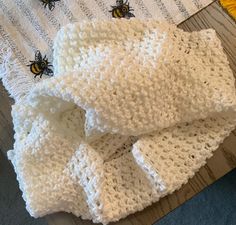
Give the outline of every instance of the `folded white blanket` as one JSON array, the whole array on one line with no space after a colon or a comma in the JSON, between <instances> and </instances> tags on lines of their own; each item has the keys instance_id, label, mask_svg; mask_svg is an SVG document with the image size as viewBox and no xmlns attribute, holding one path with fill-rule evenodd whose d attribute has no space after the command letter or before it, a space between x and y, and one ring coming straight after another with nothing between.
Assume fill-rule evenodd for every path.
<instances>
[{"instance_id":1,"label":"folded white blanket","mask_svg":"<svg viewBox=\"0 0 236 225\"><path fill-rule=\"evenodd\" d=\"M186 33L172 25L151 20L122 20L84 22L67 25L59 31L54 43L54 67L55 77L40 82L30 91L29 95L23 98L14 105L12 111L15 133L14 150L9 151L8 155L14 166L27 208L31 215L37 217L57 211L71 212L78 216L105 224L119 219L140 210L179 188L203 165L213 152L236 125L236 97L233 77L219 40L213 30L204 30L200 32Z\"/></svg>"}]
</instances>

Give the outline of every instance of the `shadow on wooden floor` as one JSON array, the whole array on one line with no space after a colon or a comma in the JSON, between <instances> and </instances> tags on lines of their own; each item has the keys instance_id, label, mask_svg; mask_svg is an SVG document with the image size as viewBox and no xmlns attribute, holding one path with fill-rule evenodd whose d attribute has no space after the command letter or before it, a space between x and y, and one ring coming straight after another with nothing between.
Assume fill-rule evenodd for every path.
<instances>
[{"instance_id":1,"label":"shadow on wooden floor","mask_svg":"<svg viewBox=\"0 0 236 225\"><path fill-rule=\"evenodd\" d=\"M43 219L35 219L31 217L28 213L25 208L25 203L22 198L21 196L22 194L18 187L18 183L16 179L15 173L12 166L5 156L3 155L1 151L0 152L0 225L47 225L46 221Z\"/></svg>"}]
</instances>

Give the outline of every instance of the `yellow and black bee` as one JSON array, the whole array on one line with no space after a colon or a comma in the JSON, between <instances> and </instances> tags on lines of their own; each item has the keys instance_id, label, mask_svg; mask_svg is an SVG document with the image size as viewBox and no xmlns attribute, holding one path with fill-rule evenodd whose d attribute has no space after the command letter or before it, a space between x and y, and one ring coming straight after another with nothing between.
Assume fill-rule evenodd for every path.
<instances>
[{"instance_id":1,"label":"yellow and black bee","mask_svg":"<svg viewBox=\"0 0 236 225\"><path fill-rule=\"evenodd\" d=\"M111 12L113 17L116 18L126 18L128 19L132 17L135 17L134 14L133 14L130 12L134 10L129 6L128 0L125 1L125 2L122 0L116 0L116 6L111 6L112 8L112 10L108 12Z\"/></svg>"},{"instance_id":2,"label":"yellow and black bee","mask_svg":"<svg viewBox=\"0 0 236 225\"><path fill-rule=\"evenodd\" d=\"M45 9L48 5L49 10L52 11L55 7L55 2L56 2L61 0L40 0L43 4Z\"/></svg>"},{"instance_id":3,"label":"yellow and black bee","mask_svg":"<svg viewBox=\"0 0 236 225\"><path fill-rule=\"evenodd\" d=\"M44 74L48 76L53 76L53 70L48 67L50 67L53 65L49 64L48 60L45 55L43 59L40 51L37 50L35 54L35 61L30 61L31 64L26 66L30 66L30 71L35 75L34 78L38 76L42 77L43 73Z\"/></svg>"}]
</instances>

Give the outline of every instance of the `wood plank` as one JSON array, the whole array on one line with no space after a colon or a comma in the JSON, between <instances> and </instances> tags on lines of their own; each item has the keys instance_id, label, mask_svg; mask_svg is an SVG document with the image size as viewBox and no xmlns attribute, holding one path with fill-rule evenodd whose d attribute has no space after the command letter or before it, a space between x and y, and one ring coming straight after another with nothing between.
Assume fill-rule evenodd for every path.
<instances>
[{"instance_id":1,"label":"wood plank","mask_svg":"<svg viewBox=\"0 0 236 225\"><path fill-rule=\"evenodd\" d=\"M7 151L13 147L13 136L14 132L13 131L13 127L11 113L11 105L13 104L13 100L8 97L8 93L7 92L4 88L1 82L0 83L0 150L1 150L6 154Z\"/></svg>"}]
</instances>

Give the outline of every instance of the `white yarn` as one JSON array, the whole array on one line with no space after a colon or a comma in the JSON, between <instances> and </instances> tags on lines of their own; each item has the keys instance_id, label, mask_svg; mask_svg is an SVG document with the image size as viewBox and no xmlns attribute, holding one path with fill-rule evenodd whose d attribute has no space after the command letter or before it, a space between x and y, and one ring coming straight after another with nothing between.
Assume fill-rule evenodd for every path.
<instances>
[{"instance_id":1,"label":"white yarn","mask_svg":"<svg viewBox=\"0 0 236 225\"><path fill-rule=\"evenodd\" d=\"M70 24L59 31L54 43L54 59L55 77L42 81L31 90L29 95L14 105L12 113L15 132L14 150L9 152L9 157L13 163L28 210L35 217L58 211L65 211L105 224L119 219L140 210L179 188L202 166L236 125L236 98L233 75L230 69L219 40L213 30L205 30L200 32L186 33L172 25L151 20L124 20L85 22Z\"/></svg>"}]
</instances>

